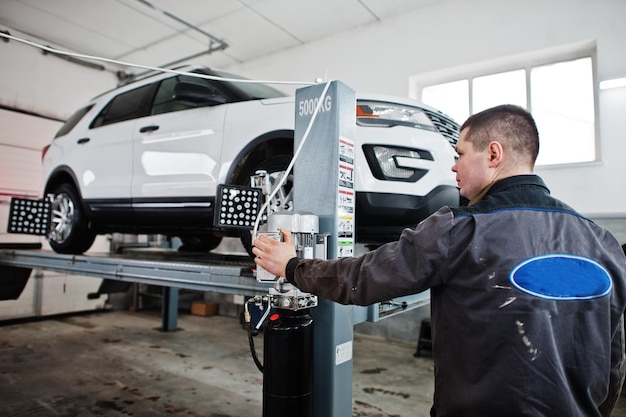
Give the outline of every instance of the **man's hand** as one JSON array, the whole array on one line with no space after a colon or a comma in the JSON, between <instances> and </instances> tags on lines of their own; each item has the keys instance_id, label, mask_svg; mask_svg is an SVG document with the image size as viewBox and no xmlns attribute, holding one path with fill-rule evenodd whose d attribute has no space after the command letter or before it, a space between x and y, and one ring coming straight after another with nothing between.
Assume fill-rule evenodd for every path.
<instances>
[{"instance_id":1,"label":"man's hand","mask_svg":"<svg viewBox=\"0 0 626 417\"><path fill-rule=\"evenodd\" d=\"M277 240L265 235L260 236L254 240L252 251L255 256L254 262L261 267L272 274L283 277L286 275L285 269L289 260L296 256L295 245L291 233L281 228L280 231L283 236L283 243Z\"/></svg>"}]
</instances>

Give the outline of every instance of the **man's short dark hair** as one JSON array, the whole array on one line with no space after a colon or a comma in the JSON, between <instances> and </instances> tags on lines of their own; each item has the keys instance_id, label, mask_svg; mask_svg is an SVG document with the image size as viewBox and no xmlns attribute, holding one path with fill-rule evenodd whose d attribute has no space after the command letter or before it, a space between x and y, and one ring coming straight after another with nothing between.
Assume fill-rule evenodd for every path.
<instances>
[{"instance_id":1,"label":"man's short dark hair","mask_svg":"<svg viewBox=\"0 0 626 417\"><path fill-rule=\"evenodd\" d=\"M539 151L539 136L535 121L530 113L520 106L507 104L490 108L470 116L461 127L461 131L468 129L466 139L472 143L475 149L481 151L485 149L491 141L497 140L519 157L530 159L531 164L534 165Z\"/></svg>"}]
</instances>

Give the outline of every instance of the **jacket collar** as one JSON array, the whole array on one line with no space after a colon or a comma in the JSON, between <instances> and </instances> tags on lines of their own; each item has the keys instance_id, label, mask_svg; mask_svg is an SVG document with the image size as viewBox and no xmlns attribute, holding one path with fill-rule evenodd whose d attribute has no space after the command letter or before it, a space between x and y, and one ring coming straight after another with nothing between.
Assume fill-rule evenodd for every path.
<instances>
[{"instance_id":1,"label":"jacket collar","mask_svg":"<svg viewBox=\"0 0 626 417\"><path fill-rule=\"evenodd\" d=\"M494 183L488 192L487 195L503 191L509 188L515 187L526 186L534 186L544 188L548 192L550 191L544 182L539 176L532 174L529 175L519 175L506 178L500 180Z\"/></svg>"},{"instance_id":2,"label":"jacket collar","mask_svg":"<svg viewBox=\"0 0 626 417\"><path fill-rule=\"evenodd\" d=\"M471 201L468 205L472 205L491 195L513 188L524 187L538 187L543 188L548 195L550 192L544 182L539 176L532 174L529 175L521 175L513 176L502 179L490 184L481 191L478 196Z\"/></svg>"}]
</instances>

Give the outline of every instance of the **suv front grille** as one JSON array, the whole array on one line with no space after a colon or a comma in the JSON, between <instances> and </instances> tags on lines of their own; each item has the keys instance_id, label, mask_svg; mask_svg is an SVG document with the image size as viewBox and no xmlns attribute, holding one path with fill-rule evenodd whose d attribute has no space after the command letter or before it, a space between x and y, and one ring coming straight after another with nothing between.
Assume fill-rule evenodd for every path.
<instances>
[{"instance_id":1,"label":"suv front grille","mask_svg":"<svg viewBox=\"0 0 626 417\"><path fill-rule=\"evenodd\" d=\"M424 113L428 116L435 126L440 133L447 139L454 149L459 138L459 133L460 125L450 118L442 113L429 110L423 109Z\"/></svg>"}]
</instances>

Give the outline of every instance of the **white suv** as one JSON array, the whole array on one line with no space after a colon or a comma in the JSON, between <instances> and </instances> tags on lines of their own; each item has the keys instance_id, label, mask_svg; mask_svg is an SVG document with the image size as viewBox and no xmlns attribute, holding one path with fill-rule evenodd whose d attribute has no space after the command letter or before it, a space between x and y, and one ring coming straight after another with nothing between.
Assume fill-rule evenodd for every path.
<instances>
[{"instance_id":1,"label":"white suv","mask_svg":"<svg viewBox=\"0 0 626 417\"><path fill-rule=\"evenodd\" d=\"M49 237L51 248L60 253L82 253L90 247L96 235L110 232L157 234L181 237L184 249L212 250L224 236L242 232L217 229L213 224L217 184L250 185L250 176L262 169L278 176L287 166L293 153L294 99L267 85L198 78L191 75L161 73L128 84L94 98L70 117L43 152L44 196L53 195L53 228ZM357 176L355 180L357 243L378 244L396 239L403 228L412 227L441 206L458 204L459 197L455 179L450 169L454 162L454 146L458 138L458 124L440 112L411 100L376 96L357 96L356 154ZM234 79L241 77L204 67L184 67L181 71ZM272 204L275 210L290 209L290 189L285 189ZM242 233L244 243L249 251L249 233Z\"/></svg>"}]
</instances>

